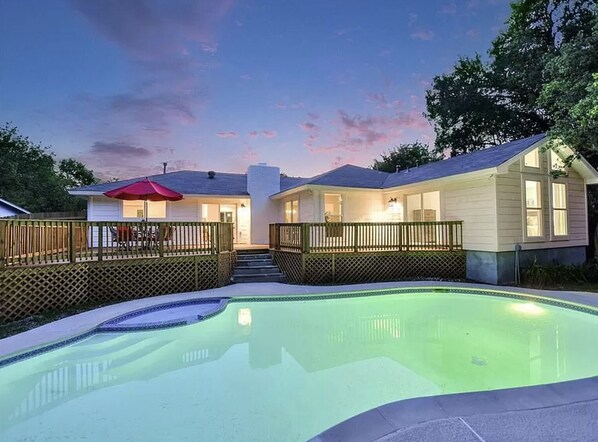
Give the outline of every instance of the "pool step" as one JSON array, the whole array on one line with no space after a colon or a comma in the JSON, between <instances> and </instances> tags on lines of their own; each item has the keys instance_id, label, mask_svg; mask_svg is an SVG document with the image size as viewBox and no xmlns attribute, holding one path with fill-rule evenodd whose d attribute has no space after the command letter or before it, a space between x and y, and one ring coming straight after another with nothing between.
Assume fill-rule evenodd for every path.
<instances>
[{"instance_id":1,"label":"pool step","mask_svg":"<svg viewBox=\"0 0 598 442\"><path fill-rule=\"evenodd\" d=\"M231 281L235 283L264 282L286 282L285 276L273 261L272 257L268 251L260 251L256 254L254 249L252 253L237 254L237 261Z\"/></svg>"}]
</instances>

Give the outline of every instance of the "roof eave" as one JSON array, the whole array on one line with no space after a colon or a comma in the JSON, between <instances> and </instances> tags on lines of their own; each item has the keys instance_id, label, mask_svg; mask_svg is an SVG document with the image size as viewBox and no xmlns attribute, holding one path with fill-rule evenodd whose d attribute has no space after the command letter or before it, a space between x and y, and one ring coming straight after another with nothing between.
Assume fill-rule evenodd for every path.
<instances>
[{"instance_id":1,"label":"roof eave","mask_svg":"<svg viewBox=\"0 0 598 442\"><path fill-rule=\"evenodd\" d=\"M458 180L463 180L472 179L485 176L489 176L493 174L497 174L498 170L496 167L492 167L464 173L459 173L447 176L405 184L389 187L382 189L385 192L393 192L398 191L411 186L417 186L426 185L429 183L436 184L440 183L453 181Z\"/></svg>"}]
</instances>

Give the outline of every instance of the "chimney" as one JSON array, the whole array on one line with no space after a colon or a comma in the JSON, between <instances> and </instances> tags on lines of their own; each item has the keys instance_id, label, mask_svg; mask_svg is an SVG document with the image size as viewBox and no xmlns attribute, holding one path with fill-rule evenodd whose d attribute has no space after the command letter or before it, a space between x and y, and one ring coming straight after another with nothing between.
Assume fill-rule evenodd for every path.
<instances>
[{"instance_id":1,"label":"chimney","mask_svg":"<svg viewBox=\"0 0 598 442\"><path fill-rule=\"evenodd\" d=\"M277 222L279 217L278 209L276 203L270 200L270 196L276 193L280 192L280 168L271 166L262 163L257 165L249 165L247 172L247 189L251 199L251 241L255 244L268 244L268 226L270 222Z\"/></svg>"},{"instance_id":2,"label":"chimney","mask_svg":"<svg viewBox=\"0 0 598 442\"><path fill-rule=\"evenodd\" d=\"M163 174L166 174L167 162L164 162L162 163L163 167Z\"/></svg>"},{"instance_id":3,"label":"chimney","mask_svg":"<svg viewBox=\"0 0 598 442\"><path fill-rule=\"evenodd\" d=\"M395 173L398 173L400 169L399 170L399 166L398 163L395 167Z\"/></svg>"},{"instance_id":4,"label":"chimney","mask_svg":"<svg viewBox=\"0 0 598 442\"><path fill-rule=\"evenodd\" d=\"M216 172L214 171L208 171L208 178L210 179L214 179L214 178L216 174Z\"/></svg>"}]
</instances>

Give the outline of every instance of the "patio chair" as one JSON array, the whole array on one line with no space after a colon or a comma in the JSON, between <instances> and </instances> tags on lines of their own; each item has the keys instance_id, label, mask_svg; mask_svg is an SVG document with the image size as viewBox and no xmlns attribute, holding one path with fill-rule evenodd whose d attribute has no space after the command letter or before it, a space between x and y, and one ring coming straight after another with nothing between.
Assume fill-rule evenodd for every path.
<instances>
[{"instance_id":1,"label":"patio chair","mask_svg":"<svg viewBox=\"0 0 598 442\"><path fill-rule=\"evenodd\" d=\"M110 231L112 236L112 242L117 244L117 245L120 250L129 249L131 244L130 244L134 239L134 233L132 227L128 226L115 226L117 227L109 226Z\"/></svg>"}]
</instances>

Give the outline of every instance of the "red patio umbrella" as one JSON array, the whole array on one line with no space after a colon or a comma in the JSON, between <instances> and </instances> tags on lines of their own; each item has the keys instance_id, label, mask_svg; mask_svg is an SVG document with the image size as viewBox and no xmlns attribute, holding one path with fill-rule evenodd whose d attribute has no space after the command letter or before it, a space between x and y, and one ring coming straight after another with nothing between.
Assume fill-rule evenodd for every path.
<instances>
[{"instance_id":1,"label":"red patio umbrella","mask_svg":"<svg viewBox=\"0 0 598 442\"><path fill-rule=\"evenodd\" d=\"M123 200L144 200L144 212L146 221L148 217L147 206L147 201L177 201L183 199L183 195L160 184L150 180L146 177L145 179L126 185L110 191L104 192L106 196Z\"/></svg>"}]
</instances>

